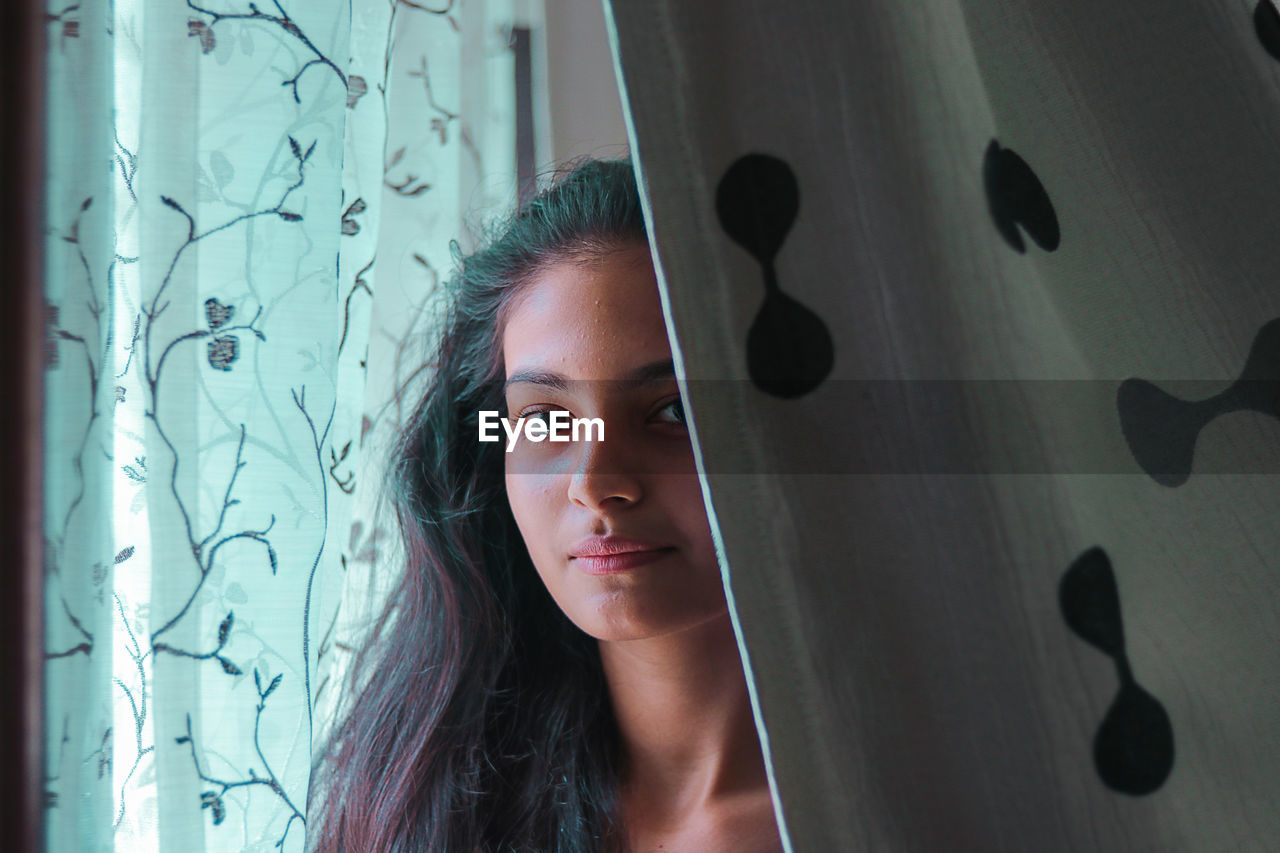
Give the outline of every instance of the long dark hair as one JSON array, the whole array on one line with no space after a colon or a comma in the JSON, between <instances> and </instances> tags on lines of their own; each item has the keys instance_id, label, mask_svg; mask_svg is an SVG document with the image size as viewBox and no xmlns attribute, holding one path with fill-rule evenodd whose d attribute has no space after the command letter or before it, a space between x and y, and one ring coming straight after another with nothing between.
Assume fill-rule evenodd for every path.
<instances>
[{"instance_id":1,"label":"long dark hair","mask_svg":"<svg viewBox=\"0 0 1280 853\"><path fill-rule=\"evenodd\" d=\"M589 160L583 162L490 231L487 246L465 258L454 248L457 271L449 285L447 312L432 378L394 453L391 480L406 562L402 578L352 667L351 700L314 765L312 788L314 851L352 853L557 851L564 853L622 850L625 836L618 819L618 741L596 643L565 617L538 577L508 506L504 490L502 444L477 441L478 410L504 410L500 340L505 305L529 278L552 263L587 260L647 238L631 162Z\"/></svg>"}]
</instances>

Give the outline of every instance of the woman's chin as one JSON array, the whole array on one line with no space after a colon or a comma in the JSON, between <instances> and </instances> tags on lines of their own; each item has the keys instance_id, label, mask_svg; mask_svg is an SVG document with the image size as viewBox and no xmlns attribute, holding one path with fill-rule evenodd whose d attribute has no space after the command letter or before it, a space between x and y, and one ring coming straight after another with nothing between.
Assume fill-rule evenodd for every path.
<instances>
[{"instance_id":1,"label":"woman's chin","mask_svg":"<svg viewBox=\"0 0 1280 853\"><path fill-rule=\"evenodd\" d=\"M716 602L707 602L705 606L690 607L688 602L665 600L625 600L628 596L615 594L606 602L597 603L588 617L573 620L585 633L603 642L627 642L672 637L701 628L721 619L731 631L727 605L722 598L716 607Z\"/></svg>"}]
</instances>

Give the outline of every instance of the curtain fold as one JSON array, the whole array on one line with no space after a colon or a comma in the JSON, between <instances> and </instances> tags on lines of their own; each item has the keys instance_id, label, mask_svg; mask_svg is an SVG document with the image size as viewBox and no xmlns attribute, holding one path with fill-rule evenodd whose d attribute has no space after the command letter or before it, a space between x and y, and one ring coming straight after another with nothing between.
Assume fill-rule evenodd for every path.
<instances>
[{"instance_id":1,"label":"curtain fold","mask_svg":"<svg viewBox=\"0 0 1280 853\"><path fill-rule=\"evenodd\" d=\"M352 516L335 534L343 572L341 606L328 624L316 706L318 725L313 741L319 749L328 726L350 696L351 661L404 567L396 524L386 501L387 465L392 444L413 410L434 365L433 344L443 283L453 267L451 244L473 248L486 221L509 210L517 198L515 61L511 46L513 28L542 26L541 3L488 0L463 5L402 3L388 6L376 24L362 20L370 47L351 71L366 80L367 93L354 109L374 111L378 117L356 126L379 125L378 152L368 151L369 170L379 172L381 186L362 190L367 201L377 200L379 220L345 226L362 242L360 252L345 252L359 268L359 279L349 291L350 312L370 332L360 359L367 381L363 395ZM545 108L535 118L545 120Z\"/></svg>"},{"instance_id":2,"label":"curtain fold","mask_svg":"<svg viewBox=\"0 0 1280 853\"><path fill-rule=\"evenodd\" d=\"M615 56L705 489L790 850L1248 849L1265 847L1277 831L1280 700L1278 612L1280 299L1275 187L1280 186L1280 16L1270 2L1033 4L1014 0L969 0L956 4L607 3Z\"/></svg>"}]
</instances>

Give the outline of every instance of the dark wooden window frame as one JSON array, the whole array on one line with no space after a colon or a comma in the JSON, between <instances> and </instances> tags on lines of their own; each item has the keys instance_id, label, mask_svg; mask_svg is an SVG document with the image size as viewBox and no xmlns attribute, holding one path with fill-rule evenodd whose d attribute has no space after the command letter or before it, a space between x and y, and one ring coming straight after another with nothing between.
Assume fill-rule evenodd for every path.
<instances>
[{"instance_id":1,"label":"dark wooden window frame","mask_svg":"<svg viewBox=\"0 0 1280 853\"><path fill-rule=\"evenodd\" d=\"M43 282L44 218L43 204L45 119L44 60L46 29L43 5L30 0L15 0L0 31L0 66L2 70L5 126L0 132L0 164L5 176L0 212L0 237L7 274L1 292L6 315L0 323L0 349L8 406L0 421L0 445L5 476L0 509L0 564L6 569L0 603L0 680L8 695L0 705L0 825L5 828L7 850L37 851L43 848L43 614L42 457L43 357L45 327Z\"/></svg>"}]
</instances>

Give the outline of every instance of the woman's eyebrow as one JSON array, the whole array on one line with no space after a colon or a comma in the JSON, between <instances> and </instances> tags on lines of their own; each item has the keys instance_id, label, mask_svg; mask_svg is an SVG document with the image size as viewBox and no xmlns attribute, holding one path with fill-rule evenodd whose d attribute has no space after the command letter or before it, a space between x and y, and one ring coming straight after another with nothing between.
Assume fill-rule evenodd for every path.
<instances>
[{"instance_id":1,"label":"woman's eyebrow","mask_svg":"<svg viewBox=\"0 0 1280 853\"><path fill-rule=\"evenodd\" d=\"M504 390L516 383L530 383L544 386L559 390L567 390L570 382L565 376L553 372L521 369L515 372L505 381ZM675 376L673 359L665 359L642 365L628 372L623 381L637 382L642 384L664 380Z\"/></svg>"}]
</instances>

